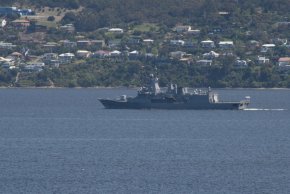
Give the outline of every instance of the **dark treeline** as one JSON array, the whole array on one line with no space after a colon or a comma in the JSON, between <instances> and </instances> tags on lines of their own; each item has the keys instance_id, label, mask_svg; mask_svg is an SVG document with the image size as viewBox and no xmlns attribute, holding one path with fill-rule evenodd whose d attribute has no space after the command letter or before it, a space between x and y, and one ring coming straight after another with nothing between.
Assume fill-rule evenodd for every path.
<instances>
[{"instance_id":1,"label":"dark treeline","mask_svg":"<svg viewBox=\"0 0 290 194\"><path fill-rule=\"evenodd\" d=\"M219 11L229 12L236 15L235 16L236 21L242 15L256 13L257 9L262 9L266 11L285 13L289 13L290 1L284 0L168 0L164 1L156 0L76 0L24 0L20 2L15 0L1 0L1 5L11 5L16 2L19 4L28 5L39 7L49 6L50 7L60 7L70 9L76 9L80 7L84 7L83 11L79 13L68 13L63 22L72 21L80 31L86 31L94 30L99 27L110 26L118 24L134 22L152 22L164 24L170 27L179 22L184 23L200 24L209 22L213 24L218 19L216 13Z\"/></svg>"}]
</instances>

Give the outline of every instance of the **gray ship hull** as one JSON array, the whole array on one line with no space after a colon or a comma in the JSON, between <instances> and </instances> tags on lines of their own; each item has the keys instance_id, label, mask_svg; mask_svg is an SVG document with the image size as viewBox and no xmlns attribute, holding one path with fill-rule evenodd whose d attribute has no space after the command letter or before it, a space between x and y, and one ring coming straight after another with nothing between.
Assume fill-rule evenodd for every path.
<instances>
[{"instance_id":1,"label":"gray ship hull","mask_svg":"<svg viewBox=\"0 0 290 194\"><path fill-rule=\"evenodd\" d=\"M242 110L248 107L248 103L243 101L239 102L229 102L207 103L189 103L183 102L165 103L161 103L141 102L137 102L123 101L104 99L99 99L105 108L110 109L158 109L179 110L211 110L209 109L216 110Z\"/></svg>"}]
</instances>

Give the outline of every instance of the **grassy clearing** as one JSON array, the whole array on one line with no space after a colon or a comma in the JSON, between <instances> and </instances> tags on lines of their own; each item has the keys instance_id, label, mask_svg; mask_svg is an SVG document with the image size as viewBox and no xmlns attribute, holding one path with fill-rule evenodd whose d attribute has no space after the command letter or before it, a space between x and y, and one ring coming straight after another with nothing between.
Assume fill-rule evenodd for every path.
<instances>
[{"instance_id":1,"label":"grassy clearing","mask_svg":"<svg viewBox=\"0 0 290 194\"><path fill-rule=\"evenodd\" d=\"M136 31L142 32L157 31L159 30L159 28L156 24L150 23L145 23L143 24L134 26L133 30Z\"/></svg>"}]
</instances>

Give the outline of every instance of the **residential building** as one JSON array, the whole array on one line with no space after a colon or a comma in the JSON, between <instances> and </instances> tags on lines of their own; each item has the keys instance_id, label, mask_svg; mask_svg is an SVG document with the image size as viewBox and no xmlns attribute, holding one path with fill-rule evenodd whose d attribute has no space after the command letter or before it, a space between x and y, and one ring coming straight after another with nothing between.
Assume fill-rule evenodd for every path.
<instances>
[{"instance_id":1,"label":"residential building","mask_svg":"<svg viewBox=\"0 0 290 194\"><path fill-rule=\"evenodd\" d=\"M75 59L75 55L72 53L64 53L59 55L59 60L60 64L66 64L70 63Z\"/></svg>"},{"instance_id":2,"label":"residential building","mask_svg":"<svg viewBox=\"0 0 290 194\"><path fill-rule=\"evenodd\" d=\"M110 56L115 57L122 55L121 54L121 52L117 50L113 50L115 51L110 52Z\"/></svg>"},{"instance_id":3,"label":"residential building","mask_svg":"<svg viewBox=\"0 0 290 194\"><path fill-rule=\"evenodd\" d=\"M111 53L109 52L111 51L99 50L97 51L94 53L93 52L93 57L102 58L109 57Z\"/></svg>"},{"instance_id":4,"label":"residential building","mask_svg":"<svg viewBox=\"0 0 290 194\"><path fill-rule=\"evenodd\" d=\"M216 58L220 56L220 54L213 51L208 52L210 53L204 53L203 56L204 59L212 59Z\"/></svg>"},{"instance_id":5,"label":"residential building","mask_svg":"<svg viewBox=\"0 0 290 194\"><path fill-rule=\"evenodd\" d=\"M58 54L56 53L46 53L42 56L42 60L45 61L57 60L58 58Z\"/></svg>"},{"instance_id":6,"label":"residential building","mask_svg":"<svg viewBox=\"0 0 290 194\"><path fill-rule=\"evenodd\" d=\"M91 40L91 46L95 48L93 49L101 49L105 47L105 40Z\"/></svg>"},{"instance_id":7,"label":"residential building","mask_svg":"<svg viewBox=\"0 0 290 194\"><path fill-rule=\"evenodd\" d=\"M270 62L269 58L267 58L263 56L258 56L258 64L266 64L270 63Z\"/></svg>"},{"instance_id":8,"label":"residential building","mask_svg":"<svg viewBox=\"0 0 290 194\"><path fill-rule=\"evenodd\" d=\"M239 67L247 67L248 65L247 61L245 60L241 60L239 59L235 61L234 66Z\"/></svg>"},{"instance_id":9,"label":"residential building","mask_svg":"<svg viewBox=\"0 0 290 194\"><path fill-rule=\"evenodd\" d=\"M170 40L170 45L181 46L183 46L185 43L185 41L181 40Z\"/></svg>"},{"instance_id":10,"label":"residential building","mask_svg":"<svg viewBox=\"0 0 290 194\"><path fill-rule=\"evenodd\" d=\"M78 40L77 43L77 47L80 48L87 48L91 45L91 41L89 40Z\"/></svg>"},{"instance_id":11,"label":"residential building","mask_svg":"<svg viewBox=\"0 0 290 194\"><path fill-rule=\"evenodd\" d=\"M76 55L77 57L82 58L88 58L91 54L91 52L86 50L77 50Z\"/></svg>"},{"instance_id":12,"label":"residential building","mask_svg":"<svg viewBox=\"0 0 290 194\"><path fill-rule=\"evenodd\" d=\"M283 58L279 58L278 63L279 67L282 68L290 68L290 57L281 57Z\"/></svg>"},{"instance_id":13,"label":"residential building","mask_svg":"<svg viewBox=\"0 0 290 194\"><path fill-rule=\"evenodd\" d=\"M154 40L152 39L143 39L143 43L146 45L153 44L154 42Z\"/></svg>"},{"instance_id":14,"label":"residential building","mask_svg":"<svg viewBox=\"0 0 290 194\"><path fill-rule=\"evenodd\" d=\"M199 35L201 31L197 29L193 30L191 29L187 31L187 34L195 35Z\"/></svg>"},{"instance_id":15,"label":"residential building","mask_svg":"<svg viewBox=\"0 0 290 194\"><path fill-rule=\"evenodd\" d=\"M274 44L263 44L261 50L262 53L265 53L272 50L274 48L275 48L276 45Z\"/></svg>"},{"instance_id":16,"label":"residential building","mask_svg":"<svg viewBox=\"0 0 290 194\"><path fill-rule=\"evenodd\" d=\"M209 49L214 48L215 48L215 44L214 41L208 40L204 40L206 41L201 41L201 44L202 48L211 48Z\"/></svg>"},{"instance_id":17,"label":"residential building","mask_svg":"<svg viewBox=\"0 0 290 194\"><path fill-rule=\"evenodd\" d=\"M12 22L12 26L17 29L19 29L26 30L30 25L30 21L25 19L18 19L13 21Z\"/></svg>"},{"instance_id":18,"label":"residential building","mask_svg":"<svg viewBox=\"0 0 290 194\"><path fill-rule=\"evenodd\" d=\"M112 28L107 31L109 32L117 34L121 34L124 33L124 30L120 28Z\"/></svg>"},{"instance_id":19,"label":"residential building","mask_svg":"<svg viewBox=\"0 0 290 194\"><path fill-rule=\"evenodd\" d=\"M221 41L217 44L219 44L219 48L224 50L225 49L233 49L234 48L234 44L233 41Z\"/></svg>"}]
</instances>

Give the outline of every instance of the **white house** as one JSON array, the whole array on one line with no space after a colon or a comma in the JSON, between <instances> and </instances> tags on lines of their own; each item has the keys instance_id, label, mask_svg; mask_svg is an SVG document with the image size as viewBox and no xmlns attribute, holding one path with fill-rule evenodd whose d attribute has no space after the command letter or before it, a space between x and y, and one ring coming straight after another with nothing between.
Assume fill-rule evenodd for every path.
<instances>
[{"instance_id":1,"label":"white house","mask_svg":"<svg viewBox=\"0 0 290 194\"><path fill-rule=\"evenodd\" d=\"M59 55L59 60L61 64L65 64L70 63L75 59L75 55L72 53L64 53Z\"/></svg>"},{"instance_id":2,"label":"white house","mask_svg":"<svg viewBox=\"0 0 290 194\"><path fill-rule=\"evenodd\" d=\"M220 55L220 54L213 51L208 52L210 53L205 53L203 54L203 58L208 59L218 58Z\"/></svg>"},{"instance_id":3,"label":"white house","mask_svg":"<svg viewBox=\"0 0 290 194\"><path fill-rule=\"evenodd\" d=\"M215 48L215 44L214 41L208 40L204 40L206 41L201 41L201 46L204 48Z\"/></svg>"},{"instance_id":4,"label":"white house","mask_svg":"<svg viewBox=\"0 0 290 194\"><path fill-rule=\"evenodd\" d=\"M58 54L54 53L46 53L42 56L42 60L48 61L49 60L54 60L58 59Z\"/></svg>"},{"instance_id":5,"label":"white house","mask_svg":"<svg viewBox=\"0 0 290 194\"><path fill-rule=\"evenodd\" d=\"M234 48L234 44L233 41L221 41L218 43L220 48L223 49L230 49Z\"/></svg>"},{"instance_id":6,"label":"white house","mask_svg":"<svg viewBox=\"0 0 290 194\"><path fill-rule=\"evenodd\" d=\"M238 59L239 60L236 60L234 65L237 67L247 67L248 65L247 61L246 60L242 60Z\"/></svg>"},{"instance_id":7,"label":"white house","mask_svg":"<svg viewBox=\"0 0 290 194\"><path fill-rule=\"evenodd\" d=\"M91 52L86 50L77 50L76 55L77 57L82 58L88 58L91 54Z\"/></svg>"},{"instance_id":8,"label":"white house","mask_svg":"<svg viewBox=\"0 0 290 194\"><path fill-rule=\"evenodd\" d=\"M112 28L108 30L108 32L117 33L115 34L120 34L124 33L124 30L120 28Z\"/></svg>"},{"instance_id":9,"label":"white house","mask_svg":"<svg viewBox=\"0 0 290 194\"><path fill-rule=\"evenodd\" d=\"M193 30L194 29L191 29L187 31L187 34L198 35L199 35L201 31L197 29Z\"/></svg>"},{"instance_id":10,"label":"white house","mask_svg":"<svg viewBox=\"0 0 290 194\"><path fill-rule=\"evenodd\" d=\"M181 40L170 40L170 43L171 45L182 46L185 44L185 41Z\"/></svg>"},{"instance_id":11,"label":"white house","mask_svg":"<svg viewBox=\"0 0 290 194\"><path fill-rule=\"evenodd\" d=\"M139 52L136 50L129 52L129 56L135 56L139 55Z\"/></svg>"},{"instance_id":12,"label":"white house","mask_svg":"<svg viewBox=\"0 0 290 194\"><path fill-rule=\"evenodd\" d=\"M268 64L270 62L269 58L258 56L258 63L261 64Z\"/></svg>"},{"instance_id":13,"label":"white house","mask_svg":"<svg viewBox=\"0 0 290 194\"><path fill-rule=\"evenodd\" d=\"M152 44L154 41L155 40L149 39L143 39L143 43L148 44Z\"/></svg>"},{"instance_id":14,"label":"white house","mask_svg":"<svg viewBox=\"0 0 290 194\"><path fill-rule=\"evenodd\" d=\"M113 50L115 51L110 52L110 56L114 56L112 57L116 56L120 56L121 54L121 52L117 50Z\"/></svg>"},{"instance_id":15,"label":"white house","mask_svg":"<svg viewBox=\"0 0 290 194\"><path fill-rule=\"evenodd\" d=\"M263 44L261 50L262 53L268 52L269 51L274 48L275 48L276 45L274 44Z\"/></svg>"}]
</instances>

